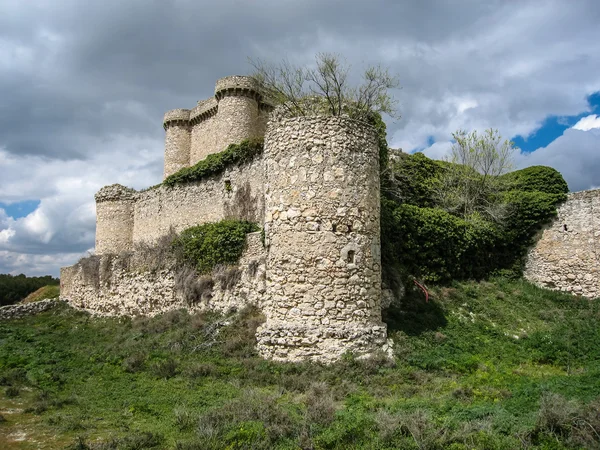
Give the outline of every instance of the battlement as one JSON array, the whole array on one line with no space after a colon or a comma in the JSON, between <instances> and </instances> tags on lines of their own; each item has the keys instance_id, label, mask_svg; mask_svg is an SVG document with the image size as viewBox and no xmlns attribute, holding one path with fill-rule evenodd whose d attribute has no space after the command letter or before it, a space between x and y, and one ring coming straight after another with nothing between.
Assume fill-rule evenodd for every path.
<instances>
[{"instance_id":1,"label":"battlement","mask_svg":"<svg viewBox=\"0 0 600 450\"><path fill-rule=\"evenodd\" d=\"M254 78L243 76L229 76L217 80L215 88L215 98L218 100L228 95L235 96L246 96L254 99L258 102L260 102L262 98L260 91L260 87L258 83Z\"/></svg>"},{"instance_id":2,"label":"battlement","mask_svg":"<svg viewBox=\"0 0 600 450\"><path fill-rule=\"evenodd\" d=\"M176 109L166 112L163 121L163 126L166 132L165 141L165 155L164 174L165 178L181 169L195 164L210 154L224 150L228 144L240 142L245 139L264 137L269 112L274 108L269 103L264 101L260 92L260 85L254 78L245 76L229 76L217 80L213 97L201 101L192 109Z\"/></svg>"},{"instance_id":3,"label":"battlement","mask_svg":"<svg viewBox=\"0 0 600 450\"><path fill-rule=\"evenodd\" d=\"M175 109L165 113L163 121L163 126L165 130L170 126L177 126L175 125L184 126L188 126L189 124L191 111L187 109Z\"/></svg>"}]
</instances>

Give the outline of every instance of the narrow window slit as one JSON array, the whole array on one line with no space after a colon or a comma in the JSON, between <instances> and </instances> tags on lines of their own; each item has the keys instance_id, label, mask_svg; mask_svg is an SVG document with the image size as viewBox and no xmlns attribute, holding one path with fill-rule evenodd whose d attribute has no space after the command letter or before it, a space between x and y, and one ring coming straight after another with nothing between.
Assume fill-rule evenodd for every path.
<instances>
[{"instance_id":1,"label":"narrow window slit","mask_svg":"<svg viewBox=\"0 0 600 450\"><path fill-rule=\"evenodd\" d=\"M353 250L349 250L347 256L347 262L350 263L354 263L355 261L355 251Z\"/></svg>"}]
</instances>

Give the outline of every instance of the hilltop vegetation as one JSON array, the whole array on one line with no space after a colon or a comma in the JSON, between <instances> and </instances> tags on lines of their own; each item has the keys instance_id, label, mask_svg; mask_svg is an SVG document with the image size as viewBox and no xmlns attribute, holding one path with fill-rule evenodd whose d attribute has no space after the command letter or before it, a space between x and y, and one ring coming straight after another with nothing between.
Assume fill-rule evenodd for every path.
<instances>
[{"instance_id":1,"label":"hilltop vegetation","mask_svg":"<svg viewBox=\"0 0 600 450\"><path fill-rule=\"evenodd\" d=\"M525 255L539 229L556 215L556 205L565 200L568 187L560 173L550 167L536 166L502 175L504 190L496 192L494 201L507 211L501 221L495 221L476 213L465 217L445 210L436 194L440 189L440 181L448 163L431 160L421 153L405 154L390 167L390 186L382 200L382 258L388 271L395 269L405 277L412 276L431 282L446 283L452 280L483 279L495 274L502 274L517 277L521 276ZM481 177L477 172L472 177Z\"/></svg>"},{"instance_id":2,"label":"hilltop vegetation","mask_svg":"<svg viewBox=\"0 0 600 450\"><path fill-rule=\"evenodd\" d=\"M0 426L6 449L48 448L93 449L433 449L598 448L600 444L600 393L596 385L600 375L600 305L595 301L540 289L525 282L497 279L490 282L463 282L432 289L430 303L425 303L420 293L409 291L402 306L385 313L395 352L395 364L379 360L360 362L350 356L331 366L274 363L259 359L254 350L254 330L263 318L252 309L227 317L178 311L150 319L96 318L64 307L32 317L0 323L0 412L5 420Z\"/></svg>"},{"instance_id":3,"label":"hilltop vegetation","mask_svg":"<svg viewBox=\"0 0 600 450\"><path fill-rule=\"evenodd\" d=\"M36 277L28 277L23 274L14 276L9 274L0 274L0 306L13 304L23 299L33 292L44 286L50 285L59 286L59 279L50 276Z\"/></svg>"}]
</instances>

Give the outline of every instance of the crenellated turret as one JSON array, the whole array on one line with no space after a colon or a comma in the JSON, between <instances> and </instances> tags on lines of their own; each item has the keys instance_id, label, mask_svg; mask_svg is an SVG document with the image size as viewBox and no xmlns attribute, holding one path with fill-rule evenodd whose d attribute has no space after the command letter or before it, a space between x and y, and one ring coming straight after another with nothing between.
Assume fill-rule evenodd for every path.
<instances>
[{"instance_id":1,"label":"crenellated turret","mask_svg":"<svg viewBox=\"0 0 600 450\"><path fill-rule=\"evenodd\" d=\"M186 109L174 109L166 113L163 120L163 126L165 130L165 145L164 168L164 178L176 172L182 168L189 166L190 162L191 133L190 122L190 110Z\"/></svg>"},{"instance_id":2,"label":"crenellated turret","mask_svg":"<svg viewBox=\"0 0 600 450\"><path fill-rule=\"evenodd\" d=\"M96 228L96 254L116 254L131 251L133 247L134 207L136 195L136 191L119 184L113 184L102 188L95 194L97 223Z\"/></svg>"}]
</instances>

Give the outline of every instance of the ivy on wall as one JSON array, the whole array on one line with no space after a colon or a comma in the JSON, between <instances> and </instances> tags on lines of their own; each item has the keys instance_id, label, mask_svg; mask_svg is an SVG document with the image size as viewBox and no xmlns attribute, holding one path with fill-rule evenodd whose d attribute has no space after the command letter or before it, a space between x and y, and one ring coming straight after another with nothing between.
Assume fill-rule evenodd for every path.
<instances>
[{"instance_id":1,"label":"ivy on wall","mask_svg":"<svg viewBox=\"0 0 600 450\"><path fill-rule=\"evenodd\" d=\"M245 140L238 144L230 144L224 151L217 153L208 155L205 159L192 166L183 168L177 172L167 177L162 184L168 186L173 186L179 183L186 183L199 181L213 175L221 173L227 168L236 164L241 164L250 161L257 155L263 152L263 139L255 139L253 140Z\"/></svg>"},{"instance_id":2,"label":"ivy on wall","mask_svg":"<svg viewBox=\"0 0 600 450\"><path fill-rule=\"evenodd\" d=\"M431 282L447 282L454 279L480 279L496 273L520 276L522 271L528 248L533 244L536 233L556 215L556 206L565 199L569 188L560 173L550 167L536 166L507 174L509 189L501 195L510 212L505 220L499 223L484 220L476 215L465 219L451 214L436 206L433 187L444 163L432 160L420 153L412 155L406 154L390 170L395 187L395 194L382 197L381 221L382 257L384 265L396 267L403 273Z\"/></svg>"},{"instance_id":3,"label":"ivy on wall","mask_svg":"<svg viewBox=\"0 0 600 450\"><path fill-rule=\"evenodd\" d=\"M222 264L229 265L237 263L245 248L247 233L259 231L261 229L255 224L247 221L229 220L224 220L214 223L207 223L186 229L173 240L173 247L180 263L194 266L199 273L208 273L217 265Z\"/></svg>"}]
</instances>

